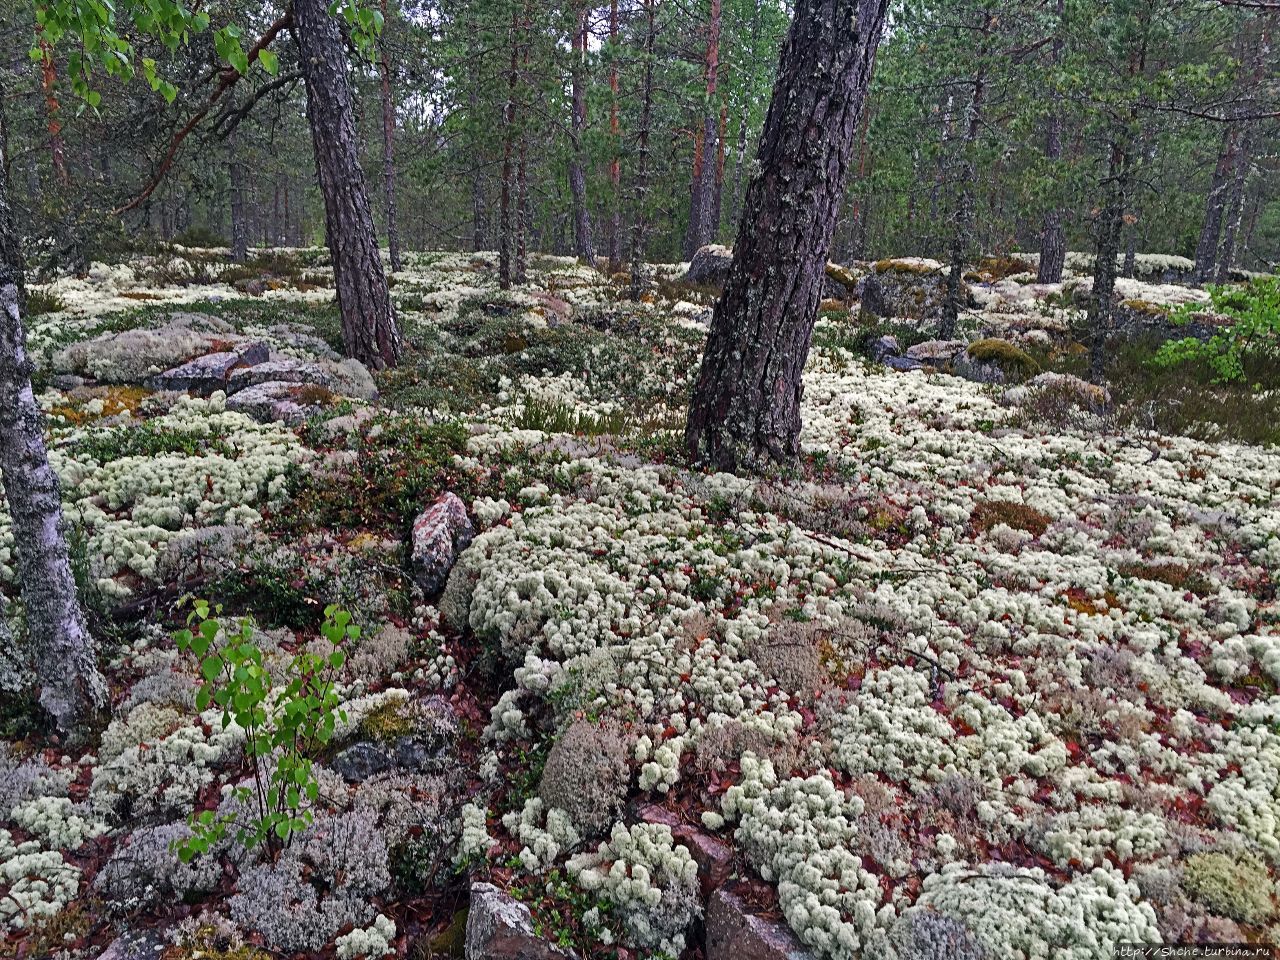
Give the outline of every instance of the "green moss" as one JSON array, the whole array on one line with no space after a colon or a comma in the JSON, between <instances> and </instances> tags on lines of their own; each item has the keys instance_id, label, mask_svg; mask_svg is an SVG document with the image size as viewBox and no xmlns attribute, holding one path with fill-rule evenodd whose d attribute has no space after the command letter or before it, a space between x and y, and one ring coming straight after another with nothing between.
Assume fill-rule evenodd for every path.
<instances>
[{"instance_id":1,"label":"green moss","mask_svg":"<svg viewBox=\"0 0 1280 960\"><path fill-rule=\"evenodd\" d=\"M359 728L362 736L381 742L388 742L411 733L413 729L413 722L405 713L405 702L392 700L386 703L367 714L361 722Z\"/></svg>"},{"instance_id":2,"label":"green moss","mask_svg":"<svg viewBox=\"0 0 1280 960\"><path fill-rule=\"evenodd\" d=\"M1164 305L1141 299L1127 299L1122 302L1122 306L1127 309L1136 313L1140 313L1152 316L1167 316L1170 312L1169 306Z\"/></svg>"},{"instance_id":3,"label":"green moss","mask_svg":"<svg viewBox=\"0 0 1280 960\"><path fill-rule=\"evenodd\" d=\"M1040 367L1033 357L1006 340L995 338L987 338L972 342L968 348L968 354L973 360L995 363L1008 376L1026 379L1040 372Z\"/></svg>"},{"instance_id":4,"label":"green moss","mask_svg":"<svg viewBox=\"0 0 1280 960\"><path fill-rule=\"evenodd\" d=\"M1236 859L1222 853L1200 853L1189 858L1185 865L1184 886L1191 897L1214 912L1251 925L1263 923L1275 915L1275 905L1271 893L1272 885L1265 867L1250 855L1244 855Z\"/></svg>"},{"instance_id":5,"label":"green moss","mask_svg":"<svg viewBox=\"0 0 1280 960\"><path fill-rule=\"evenodd\" d=\"M853 271L846 267L834 263L828 262L825 269L826 275L833 280L845 287L848 291L853 291L857 285L859 278Z\"/></svg>"}]
</instances>

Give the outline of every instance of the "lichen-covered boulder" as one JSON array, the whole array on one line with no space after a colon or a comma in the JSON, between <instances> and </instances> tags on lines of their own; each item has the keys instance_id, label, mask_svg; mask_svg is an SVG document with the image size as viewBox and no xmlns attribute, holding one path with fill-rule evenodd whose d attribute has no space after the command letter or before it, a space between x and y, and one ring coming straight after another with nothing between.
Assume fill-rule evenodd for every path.
<instances>
[{"instance_id":1,"label":"lichen-covered boulder","mask_svg":"<svg viewBox=\"0 0 1280 960\"><path fill-rule=\"evenodd\" d=\"M201 315L175 315L166 325L156 328L142 328L104 334L67 346L55 354L52 361L54 373L76 375L111 384L137 383L209 353L234 351L248 340L225 331L226 324L210 316L204 323Z\"/></svg>"},{"instance_id":2,"label":"lichen-covered boulder","mask_svg":"<svg viewBox=\"0 0 1280 960\"><path fill-rule=\"evenodd\" d=\"M918 319L934 319L940 317L946 293L947 269L938 261L922 258L897 258L877 261L861 285L862 313L879 317L894 317ZM961 281L960 303L967 306L971 296L968 285Z\"/></svg>"},{"instance_id":3,"label":"lichen-covered boulder","mask_svg":"<svg viewBox=\"0 0 1280 960\"><path fill-rule=\"evenodd\" d=\"M282 422L288 425L295 425L318 413L336 399L336 395L326 387L315 384L305 384L283 381L267 381L241 390L226 399L226 409L245 414L262 423Z\"/></svg>"},{"instance_id":4,"label":"lichen-covered boulder","mask_svg":"<svg viewBox=\"0 0 1280 960\"><path fill-rule=\"evenodd\" d=\"M952 364L955 375L980 383L991 383L1020 382L1040 373L1039 364L1027 353L1009 341L997 338L986 338L969 344L966 350L955 358Z\"/></svg>"},{"instance_id":5,"label":"lichen-covered boulder","mask_svg":"<svg viewBox=\"0 0 1280 960\"><path fill-rule=\"evenodd\" d=\"M411 557L416 579L419 585L428 596L433 596L443 589L459 554L470 544L475 532L462 501L451 492L440 497L415 520L411 536Z\"/></svg>"},{"instance_id":6,"label":"lichen-covered boulder","mask_svg":"<svg viewBox=\"0 0 1280 960\"><path fill-rule=\"evenodd\" d=\"M471 888L470 907L466 927L465 960L567 960L578 956L574 953L551 943L535 933L531 911L528 907L490 883L474 883Z\"/></svg>"},{"instance_id":7,"label":"lichen-covered boulder","mask_svg":"<svg viewBox=\"0 0 1280 960\"><path fill-rule=\"evenodd\" d=\"M1056 402L1093 412L1100 412L1110 406L1111 398L1106 388L1089 383L1076 376L1052 372L1044 372L1019 385L1007 389L1000 399L1003 404L1014 407L1024 407L1030 404L1048 401Z\"/></svg>"}]
</instances>

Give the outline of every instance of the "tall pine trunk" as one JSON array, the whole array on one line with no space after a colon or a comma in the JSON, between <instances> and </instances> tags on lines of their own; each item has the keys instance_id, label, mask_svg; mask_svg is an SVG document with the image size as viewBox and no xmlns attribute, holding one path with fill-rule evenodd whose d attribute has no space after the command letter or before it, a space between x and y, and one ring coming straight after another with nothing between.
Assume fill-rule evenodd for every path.
<instances>
[{"instance_id":1,"label":"tall pine trunk","mask_svg":"<svg viewBox=\"0 0 1280 960\"><path fill-rule=\"evenodd\" d=\"M1066 258L1066 242L1063 209L1056 203L1044 213L1040 242L1040 257L1036 279L1040 283L1056 283L1061 281ZM1062 97L1055 84L1046 130L1045 158L1056 178L1054 168L1062 156L1063 116L1061 103ZM1062 34L1062 21L1065 11L1065 0L1057 0L1056 9L1055 35L1052 44L1051 62L1055 70L1061 66L1064 50L1064 42Z\"/></svg>"},{"instance_id":2,"label":"tall pine trunk","mask_svg":"<svg viewBox=\"0 0 1280 960\"><path fill-rule=\"evenodd\" d=\"M610 164L611 206L607 239L610 272L617 272L621 267L622 224L621 219L621 135L619 105L620 90L618 64L619 44L620 33L618 0L611 0L610 11L609 38L610 61L609 74L610 100L610 137L612 154Z\"/></svg>"},{"instance_id":3,"label":"tall pine trunk","mask_svg":"<svg viewBox=\"0 0 1280 960\"><path fill-rule=\"evenodd\" d=\"M571 153L568 176L573 206L575 255L589 264L594 263L595 253L590 215L588 207L582 141L586 126L586 87L584 74L588 40L588 24L591 6L585 3L577 12L571 46L572 61L571 74L571 110L570 141Z\"/></svg>"},{"instance_id":4,"label":"tall pine trunk","mask_svg":"<svg viewBox=\"0 0 1280 960\"><path fill-rule=\"evenodd\" d=\"M12 526L29 636L30 654L17 657L33 670L39 703L65 735L80 732L107 705L107 689L96 663L96 648L80 606L70 560L58 479L48 461L41 413L30 382L31 365L25 350L25 339L16 287L11 284L0 289L0 470Z\"/></svg>"},{"instance_id":5,"label":"tall pine trunk","mask_svg":"<svg viewBox=\"0 0 1280 960\"><path fill-rule=\"evenodd\" d=\"M1124 227L1124 214L1128 196L1131 158L1128 147L1118 142L1111 146L1105 202L1098 216L1095 231L1095 260L1087 320L1089 344L1088 378L1097 385L1104 381L1107 345L1111 334L1119 253Z\"/></svg>"},{"instance_id":6,"label":"tall pine trunk","mask_svg":"<svg viewBox=\"0 0 1280 960\"><path fill-rule=\"evenodd\" d=\"M327 240L333 262L337 298L342 318L345 352L376 371L398 364L403 347L380 254L367 185L359 158L352 94L341 32L326 0L294 0L294 28L307 94L307 114L312 135L318 178L325 205Z\"/></svg>"},{"instance_id":7,"label":"tall pine trunk","mask_svg":"<svg viewBox=\"0 0 1280 960\"><path fill-rule=\"evenodd\" d=\"M1219 254L1215 279L1217 283L1224 284L1229 281L1236 255L1236 246L1243 220L1247 183L1252 160L1252 130L1245 130L1234 173L1232 190L1225 213L1225 225L1221 249Z\"/></svg>"},{"instance_id":8,"label":"tall pine trunk","mask_svg":"<svg viewBox=\"0 0 1280 960\"><path fill-rule=\"evenodd\" d=\"M388 239L390 267L394 273L402 270L399 233L397 219L395 172L394 160L395 108L392 87L392 74L390 60L383 36L380 40L380 54L379 63L383 142L382 147L382 166L386 232ZM388 8L387 0L381 0L381 8L385 25Z\"/></svg>"},{"instance_id":9,"label":"tall pine trunk","mask_svg":"<svg viewBox=\"0 0 1280 960\"><path fill-rule=\"evenodd\" d=\"M643 56L644 61L640 126L638 133L637 161L634 186L630 257L631 257L630 296L632 300L640 300L642 290L646 229L646 207L649 191L649 166L654 84L654 60L656 41L656 7L658 0L643 0L646 22Z\"/></svg>"},{"instance_id":10,"label":"tall pine trunk","mask_svg":"<svg viewBox=\"0 0 1280 960\"><path fill-rule=\"evenodd\" d=\"M686 444L693 458L721 470L754 469L793 462L798 457L802 376L825 279L825 266L848 175L853 145L889 0L797 0L794 17L782 50L776 87L768 110L759 151L759 171L749 187L725 290L716 305L686 428Z\"/></svg>"},{"instance_id":11,"label":"tall pine trunk","mask_svg":"<svg viewBox=\"0 0 1280 960\"><path fill-rule=\"evenodd\" d=\"M510 56L507 77L507 97L503 111L503 150L499 218L499 284L502 289L509 289L512 284L515 239L513 221L513 201L515 192L514 141L519 58L518 34L519 24L517 12L513 7L509 32Z\"/></svg>"}]
</instances>

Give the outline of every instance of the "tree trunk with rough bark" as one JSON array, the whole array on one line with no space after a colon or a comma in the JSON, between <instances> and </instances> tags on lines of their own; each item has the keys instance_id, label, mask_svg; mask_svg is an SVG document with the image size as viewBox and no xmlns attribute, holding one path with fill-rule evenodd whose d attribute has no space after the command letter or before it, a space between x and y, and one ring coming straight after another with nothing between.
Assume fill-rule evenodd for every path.
<instances>
[{"instance_id":1,"label":"tree trunk with rough bark","mask_svg":"<svg viewBox=\"0 0 1280 960\"><path fill-rule=\"evenodd\" d=\"M656 7L658 0L643 0L646 22L646 31L644 35L642 101L633 202L633 219L631 235L631 261L630 298L637 301L641 298L645 253L646 221L645 206L648 198L649 186L648 182L654 82L654 58L656 42Z\"/></svg>"},{"instance_id":2,"label":"tree trunk with rough bark","mask_svg":"<svg viewBox=\"0 0 1280 960\"><path fill-rule=\"evenodd\" d=\"M1065 264L1066 248L1064 213L1061 207L1056 204L1044 213L1040 244L1040 257L1036 280L1040 283L1057 283L1061 281ZM1052 169L1062 157L1063 117L1061 103L1062 98L1055 86L1046 127L1045 157ZM1061 65L1065 46L1062 34L1062 21L1065 11L1065 0L1057 0L1055 34L1052 44L1051 62L1055 70Z\"/></svg>"},{"instance_id":3,"label":"tree trunk with rough bark","mask_svg":"<svg viewBox=\"0 0 1280 960\"><path fill-rule=\"evenodd\" d=\"M45 39L39 39L38 48L42 55L40 60L41 72L41 84L46 110L46 122L52 167L57 181L64 186L70 184L70 174L67 166L60 114L61 109L57 94L57 70L52 47Z\"/></svg>"},{"instance_id":4,"label":"tree trunk with rough bark","mask_svg":"<svg viewBox=\"0 0 1280 960\"><path fill-rule=\"evenodd\" d=\"M499 216L499 284L501 289L508 289L512 286L514 251L513 202L515 192L514 141L515 134L516 92L518 80L519 51L518 44L518 14L513 8L509 33L510 55L507 76L507 97L503 111L503 148Z\"/></svg>"},{"instance_id":5,"label":"tree trunk with rough bark","mask_svg":"<svg viewBox=\"0 0 1280 960\"><path fill-rule=\"evenodd\" d=\"M379 63L383 142L382 163L385 223L388 240L390 265L393 272L399 272L402 268L399 233L397 219L395 171L394 162L395 108L392 86L392 71L384 36L379 41L380 58ZM388 0L381 0L381 10L385 24L388 13Z\"/></svg>"},{"instance_id":6,"label":"tree trunk with rough bark","mask_svg":"<svg viewBox=\"0 0 1280 960\"><path fill-rule=\"evenodd\" d=\"M767 114L759 151L759 171L749 187L725 291L715 306L707 344L689 412L685 441L694 460L722 470L757 469L794 462L799 454L802 374L825 281L825 267L834 229L844 195L854 141L889 0L799 0L780 58L777 82Z\"/></svg>"},{"instance_id":7,"label":"tree trunk with rough bark","mask_svg":"<svg viewBox=\"0 0 1280 960\"><path fill-rule=\"evenodd\" d=\"M307 95L307 114L313 140L318 178L325 205L327 240L332 258L338 302L342 318L345 353L377 371L398 364L403 347L380 254L367 185L359 157L352 95L341 31L325 0L294 0L294 35L298 45Z\"/></svg>"},{"instance_id":8,"label":"tree trunk with rough bark","mask_svg":"<svg viewBox=\"0 0 1280 960\"><path fill-rule=\"evenodd\" d=\"M589 264L594 264L595 253L590 214L588 205L582 140L586 129L586 85L584 81L585 61L588 45L588 26L591 7L585 3L578 11L571 44L572 61L571 74L571 111L570 140L571 154L568 175L573 207L575 255Z\"/></svg>"},{"instance_id":9,"label":"tree trunk with rough bark","mask_svg":"<svg viewBox=\"0 0 1280 960\"><path fill-rule=\"evenodd\" d=\"M0 289L0 469L12 526L29 636L31 666L35 675L38 702L63 734L79 734L107 704L107 688L96 663L96 649L77 596L68 547L58 479L50 465L45 445L41 412L33 393L16 286L8 285Z\"/></svg>"}]
</instances>

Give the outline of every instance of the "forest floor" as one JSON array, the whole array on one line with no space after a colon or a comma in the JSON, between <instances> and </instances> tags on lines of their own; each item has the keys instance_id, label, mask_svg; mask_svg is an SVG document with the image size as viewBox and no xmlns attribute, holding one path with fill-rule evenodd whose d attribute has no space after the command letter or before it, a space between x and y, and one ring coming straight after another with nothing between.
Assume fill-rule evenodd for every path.
<instances>
[{"instance_id":1,"label":"forest floor","mask_svg":"<svg viewBox=\"0 0 1280 960\"><path fill-rule=\"evenodd\" d=\"M823 957L1108 958L1115 943L1166 940L1280 943L1276 896L1280 846L1280 463L1277 389L1232 393L1141 368L1136 345L1117 350L1113 404L1069 380L989 383L1078 366L1079 277L1044 288L1017 272L975 276L965 338L1009 341L986 355L929 343L931 321L862 322L847 302L825 301L805 378L803 464L789 475L757 480L690 470L681 448L683 414L714 294L664 266L643 303L623 299L624 283L566 259L534 258L528 288L499 291L491 255L413 254L392 288L410 348L403 366L375 377L345 361L325 253L277 250L239 267L213 251L175 250L36 286L28 332L84 596L104 645L113 706L88 751L52 745L10 696L0 726L0 957L94 957L125 932L166 960L264 960L269 956L456 956L485 931L464 932L470 883L490 882L531 909L530 934L585 957L742 956L749 912ZM256 622L252 640L279 688L300 651L321 650L326 605L340 604L364 630L335 674L341 717L315 760L314 822L276 856L225 837L187 864L172 849L198 809L253 819L253 804L230 791L253 773L243 730L196 706L202 664L176 644L190 593ZM476 533L441 590L412 558L415 518L449 492L460 498ZM1153 275L1121 289L1131 314L1152 315L1202 294ZM159 376L194 357L262 353L221 378ZM927 261L875 264L919 305ZM0 513L0 582L13 594L12 534Z\"/></svg>"}]
</instances>

